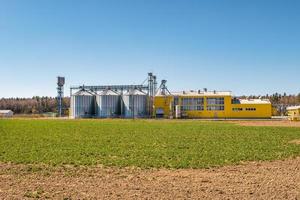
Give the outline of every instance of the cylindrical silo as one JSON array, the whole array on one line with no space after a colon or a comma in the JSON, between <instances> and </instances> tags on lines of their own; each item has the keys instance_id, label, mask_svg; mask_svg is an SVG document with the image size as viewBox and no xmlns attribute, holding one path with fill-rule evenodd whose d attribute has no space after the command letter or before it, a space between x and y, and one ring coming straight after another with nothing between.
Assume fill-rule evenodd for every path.
<instances>
[{"instance_id":1,"label":"cylindrical silo","mask_svg":"<svg viewBox=\"0 0 300 200\"><path fill-rule=\"evenodd\" d=\"M71 96L71 117L74 118L87 118L95 116L95 98L96 98L94 94L85 90L81 90Z\"/></svg>"},{"instance_id":2,"label":"cylindrical silo","mask_svg":"<svg viewBox=\"0 0 300 200\"><path fill-rule=\"evenodd\" d=\"M112 90L105 90L96 96L97 116L97 117L104 118L111 118L120 116L120 111L121 107L120 102L120 94Z\"/></svg>"},{"instance_id":3,"label":"cylindrical silo","mask_svg":"<svg viewBox=\"0 0 300 200\"><path fill-rule=\"evenodd\" d=\"M141 118L148 116L147 107L148 96L144 92L137 90L131 90L126 92L125 92L122 97L123 103L123 108L122 113L125 118L134 118L132 117Z\"/></svg>"}]
</instances>

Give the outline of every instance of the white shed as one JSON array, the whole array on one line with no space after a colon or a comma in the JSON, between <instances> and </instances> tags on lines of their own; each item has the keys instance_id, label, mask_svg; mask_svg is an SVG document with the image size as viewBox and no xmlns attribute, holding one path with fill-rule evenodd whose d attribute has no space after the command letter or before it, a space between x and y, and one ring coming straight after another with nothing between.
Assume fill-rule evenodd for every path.
<instances>
[{"instance_id":1,"label":"white shed","mask_svg":"<svg viewBox=\"0 0 300 200\"><path fill-rule=\"evenodd\" d=\"M8 110L0 110L0 117L12 117L14 113L12 112L14 111Z\"/></svg>"}]
</instances>

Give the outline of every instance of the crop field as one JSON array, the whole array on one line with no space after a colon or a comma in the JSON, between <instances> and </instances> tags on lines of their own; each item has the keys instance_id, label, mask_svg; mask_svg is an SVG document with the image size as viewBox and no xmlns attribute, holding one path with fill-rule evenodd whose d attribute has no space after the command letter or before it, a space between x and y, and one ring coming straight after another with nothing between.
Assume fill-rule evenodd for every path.
<instances>
[{"instance_id":1,"label":"crop field","mask_svg":"<svg viewBox=\"0 0 300 200\"><path fill-rule=\"evenodd\" d=\"M300 128L286 127L258 127L242 126L223 122L183 121L157 120L42 120L14 119L12 120L0 120L0 162L5 163L28 164L43 164L59 166L67 164L76 166L80 165L91 166L97 165L123 167L158 168L204 168L242 163L246 161L273 160L300 156L300 145L289 142L300 138Z\"/></svg>"}]
</instances>

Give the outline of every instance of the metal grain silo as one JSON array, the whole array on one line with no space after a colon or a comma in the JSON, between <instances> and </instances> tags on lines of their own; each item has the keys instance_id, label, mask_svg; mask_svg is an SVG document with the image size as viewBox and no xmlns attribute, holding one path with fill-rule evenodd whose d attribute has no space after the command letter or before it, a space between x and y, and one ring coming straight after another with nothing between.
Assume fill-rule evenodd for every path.
<instances>
[{"instance_id":1,"label":"metal grain silo","mask_svg":"<svg viewBox=\"0 0 300 200\"><path fill-rule=\"evenodd\" d=\"M134 117L141 118L146 117L148 113L147 110L147 106L148 96L144 92L137 90L131 90L123 94L122 98L123 102L123 106L122 113L125 118L130 118Z\"/></svg>"},{"instance_id":2,"label":"metal grain silo","mask_svg":"<svg viewBox=\"0 0 300 200\"><path fill-rule=\"evenodd\" d=\"M97 117L103 118L107 118L118 117L120 114L121 105L120 104L121 100L120 94L117 93L117 92L110 90L105 90L96 96L96 103L97 109L96 107L97 113Z\"/></svg>"},{"instance_id":3,"label":"metal grain silo","mask_svg":"<svg viewBox=\"0 0 300 200\"><path fill-rule=\"evenodd\" d=\"M74 118L84 118L93 117L95 114L95 96L94 94L90 92L85 90L81 90L71 96L71 117Z\"/></svg>"}]
</instances>

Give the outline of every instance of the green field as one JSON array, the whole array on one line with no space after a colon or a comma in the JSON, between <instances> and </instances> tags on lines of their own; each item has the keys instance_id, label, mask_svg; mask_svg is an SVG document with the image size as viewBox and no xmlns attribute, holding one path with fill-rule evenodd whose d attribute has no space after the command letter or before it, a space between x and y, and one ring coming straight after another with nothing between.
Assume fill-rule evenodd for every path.
<instances>
[{"instance_id":1,"label":"green field","mask_svg":"<svg viewBox=\"0 0 300 200\"><path fill-rule=\"evenodd\" d=\"M296 156L300 156L300 145L290 144L289 140L300 139L300 128L256 127L245 127L222 122L182 121L128 120L16 120L0 120L0 162L22 163L59 165L63 164L82 165L93 165L100 164L106 166L133 166L145 168L154 167L177 168L198 168L218 166L238 163L242 161L265 160L273 160Z\"/></svg>"}]
</instances>

